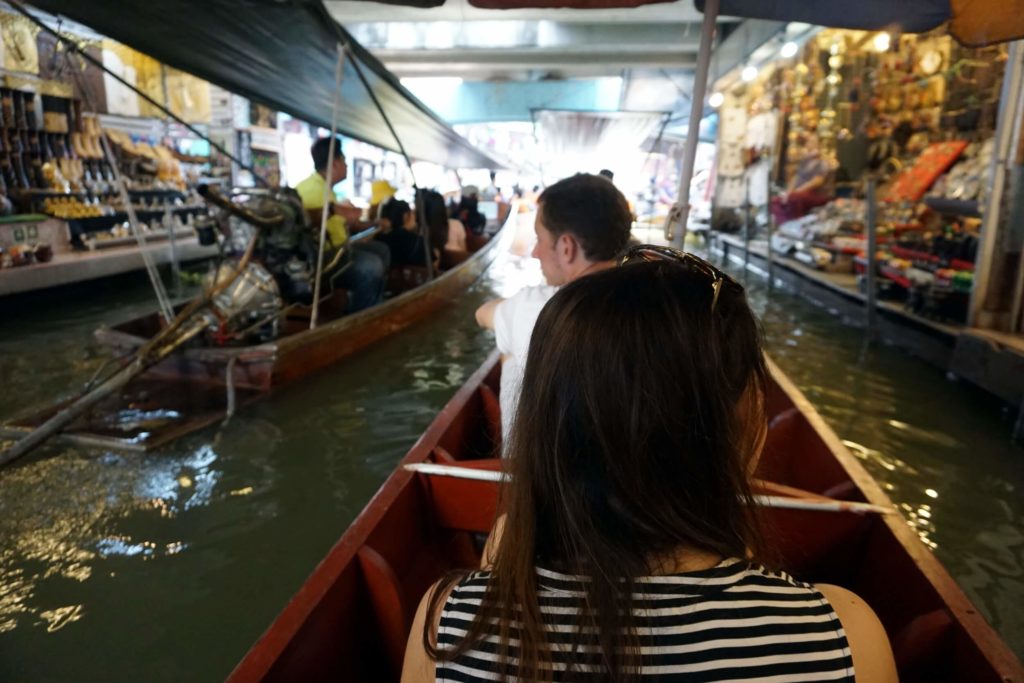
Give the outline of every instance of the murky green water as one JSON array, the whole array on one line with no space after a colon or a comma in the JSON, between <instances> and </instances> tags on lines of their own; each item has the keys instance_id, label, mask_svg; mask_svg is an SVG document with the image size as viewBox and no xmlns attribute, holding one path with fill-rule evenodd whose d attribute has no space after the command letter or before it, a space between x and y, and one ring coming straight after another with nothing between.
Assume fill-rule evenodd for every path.
<instances>
[{"instance_id":1,"label":"murky green water","mask_svg":"<svg viewBox=\"0 0 1024 683\"><path fill-rule=\"evenodd\" d=\"M143 456L46 447L33 460L0 473L0 681L213 681L222 680L361 509L437 411L491 350L492 339L473 325L472 312L486 297L509 293L540 276L534 262L510 259L435 320L380 343L370 351L240 412L224 429L204 431L160 452ZM1024 452L1009 445L1010 420L997 403L965 386L949 382L937 370L895 349L875 348L860 365L861 335L817 308L781 293L767 301L757 282L751 282L753 298L762 315L773 356L886 487L954 575L1019 654L1024 650L1024 509ZM4 316L0 326L0 418L81 385L105 358L89 334L98 323L119 321L151 306L147 285L141 279L137 286L119 286L80 302L53 303Z\"/></svg>"}]
</instances>

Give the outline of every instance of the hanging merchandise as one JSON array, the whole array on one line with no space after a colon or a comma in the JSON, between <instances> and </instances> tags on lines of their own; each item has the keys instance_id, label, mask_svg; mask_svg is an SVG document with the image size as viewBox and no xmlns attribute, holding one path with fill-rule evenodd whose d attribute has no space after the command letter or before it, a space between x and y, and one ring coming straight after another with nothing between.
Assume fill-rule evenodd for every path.
<instances>
[{"instance_id":1,"label":"hanging merchandise","mask_svg":"<svg viewBox=\"0 0 1024 683\"><path fill-rule=\"evenodd\" d=\"M756 207L768 205L767 182L761 159L769 155L778 158L775 175L779 189L770 206L779 226L771 248L810 266L834 272L865 272L864 202L865 181L870 174L879 184L878 236L883 262L879 269L888 296L904 301L913 312L949 321L964 321L978 240L980 208L993 151L993 140L1006 47L965 48L938 31L919 36L844 30L821 30L795 56L759 68L757 79L719 88L725 95L720 111L718 207L738 207L746 198ZM783 126L775 142L765 147L771 116ZM742 123L746 133L742 161L737 160L735 136Z\"/></svg>"}]
</instances>

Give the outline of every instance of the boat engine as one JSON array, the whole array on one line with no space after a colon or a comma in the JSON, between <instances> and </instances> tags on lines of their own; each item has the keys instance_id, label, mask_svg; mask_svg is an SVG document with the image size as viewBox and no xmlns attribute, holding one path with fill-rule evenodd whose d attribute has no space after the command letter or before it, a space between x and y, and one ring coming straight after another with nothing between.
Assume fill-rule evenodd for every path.
<instances>
[{"instance_id":1,"label":"boat engine","mask_svg":"<svg viewBox=\"0 0 1024 683\"><path fill-rule=\"evenodd\" d=\"M206 334L209 340L216 345L224 345L231 342L258 343L270 340L277 336L279 315L284 306L276 280L260 263L249 263L243 272L235 278L236 266L230 263L222 263L205 277L204 288L208 290L234 277L233 281L213 299L210 305L209 324Z\"/></svg>"},{"instance_id":2,"label":"boat engine","mask_svg":"<svg viewBox=\"0 0 1024 683\"><path fill-rule=\"evenodd\" d=\"M198 191L207 201L223 210L218 218L218 224L227 241L238 251L244 249L253 231L257 231L257 242L253 257L272 277L276 283L279 296L285 303L311 303L314 289L315 267L317 255L317 243L312 230L307 226L305 213L298 195L288 187L268 190L249 190L236 194L233 202L214 188L201 186Z\"/></svg>"}]
</instances>

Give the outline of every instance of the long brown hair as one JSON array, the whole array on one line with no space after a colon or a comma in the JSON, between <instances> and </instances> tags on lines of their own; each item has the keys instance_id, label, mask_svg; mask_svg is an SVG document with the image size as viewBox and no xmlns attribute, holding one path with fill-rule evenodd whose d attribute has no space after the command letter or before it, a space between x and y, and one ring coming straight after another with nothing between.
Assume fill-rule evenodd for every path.
<instances>
[{"instance_id":1,"label":"long brown hair","mask_svg":"<svg viewBox=\"0 0 1024 683\"><path fill-rule=\"evenodd\" d=\"M499 637L498 666L506 680L551 680L552 658L538 601L537 566L583 577L579 589L585 596L575 634L573 678L614 681L635 680L643 667L632 625L632 598L635 579L666 570L655 563L680 551L703 551L724 557L743 557L760 546L748 477L749 467L765 424L763 399L767 378L759 328L740 287L730 281L713 305L713 287L707 276L666 260L611 269L579 279L561 289L544 308L533 331L517 414L508 449L512 483L504 489L502 504L508 515L482 605L466 638L450 650L427 646L432 656L446 662L457 658L489 634Z\"/></svg>"}]
</instances>

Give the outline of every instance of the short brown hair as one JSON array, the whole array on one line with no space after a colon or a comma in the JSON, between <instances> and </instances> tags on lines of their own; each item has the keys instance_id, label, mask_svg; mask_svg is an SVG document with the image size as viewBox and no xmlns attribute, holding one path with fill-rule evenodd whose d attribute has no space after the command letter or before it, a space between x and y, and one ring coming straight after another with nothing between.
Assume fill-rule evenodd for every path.
<instances>
[{"instance_id":1,"label":"short brown hair","mask_svg":"<svg viewBox=\"0 0 1024 683\"><path fill-rule=\"evenodd\" d=\"M544 225L556 238L564 233L570 233L579 242L587 259L591 261L604 261L616 258L625 248L630 237L632 217L626 197L606 178L589 174L576 174L547 187L538 197L539 211Z\"/></svg>"}]
</instances>

